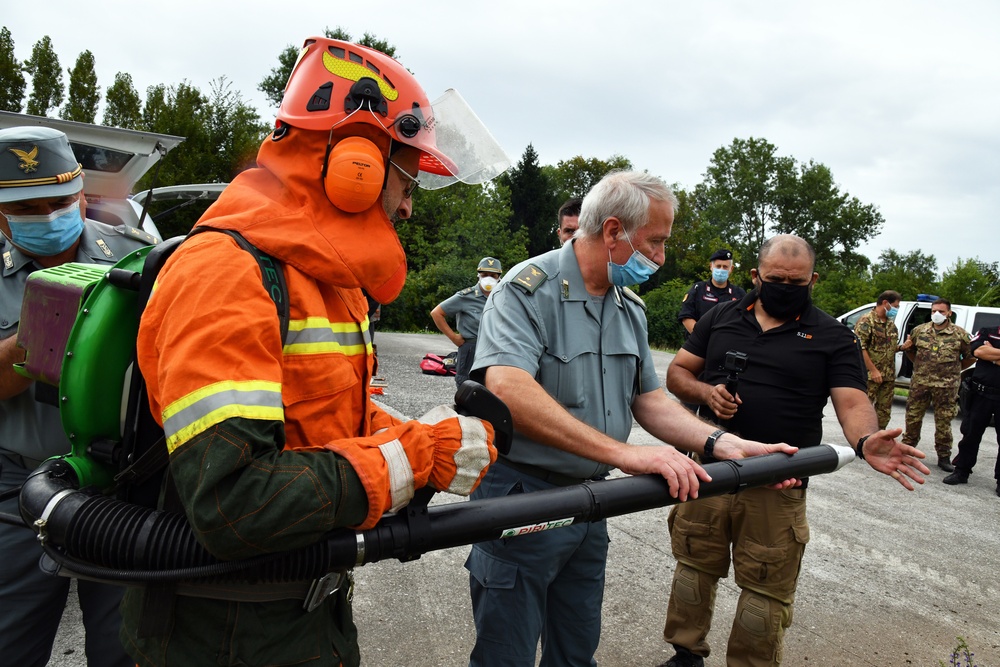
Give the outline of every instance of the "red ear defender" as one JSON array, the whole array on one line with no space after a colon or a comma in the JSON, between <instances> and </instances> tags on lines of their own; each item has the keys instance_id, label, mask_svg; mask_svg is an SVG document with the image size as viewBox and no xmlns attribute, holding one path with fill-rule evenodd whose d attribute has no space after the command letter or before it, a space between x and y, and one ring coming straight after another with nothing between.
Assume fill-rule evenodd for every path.
<instances>
[{"instance_id":1,"label":"red ear defender","mask_svg":"<svg viewBox=\"0 0 1000 667\"><path fill-rule=\"evenodd\" d=\"M385 165L380 150L372 141L359 137L348 137L341 140L332 148L327 163L324 186L327 197L337 208L350 213L365 211L378 201L383 189L385 174Z\"/></svg>"}]
</instances>

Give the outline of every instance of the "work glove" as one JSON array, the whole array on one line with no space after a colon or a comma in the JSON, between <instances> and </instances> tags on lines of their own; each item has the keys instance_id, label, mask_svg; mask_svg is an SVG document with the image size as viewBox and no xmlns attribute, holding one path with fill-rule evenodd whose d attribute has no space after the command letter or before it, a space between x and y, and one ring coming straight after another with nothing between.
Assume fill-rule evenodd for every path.
<instances>
[{"instance_id":1,"label":"work glove","mask_svg":"<svg viewBox=\"0 0 1000 667\"><path fill-rule=\"evenodd\" d=\"M459 415L453 408L440 404L418 419L422 423L435 425L453 430L457 426L460 432L454 436L455 446L441 444L433 450L433 460L428 485L437 490L467 496L475 490L489 466L497 460L497 451L493 445L494 431L491 424L476 417ZM450 438L442 443L453 442Z\"/></svg>"},{"instance_id":2,"label":"work glove","mask_svg":"<svg viewBox=\"0 0 1000 667\"><path fill-rule=\"evenodd\" d=\"M497 449L493 446L494 430L491 424L476 417L459 415L453 408L442 405L431 410L422 417L378 432L368 438L329 442L325 447L347 459L365 487L368 496L369 512L360 529L371 527L386 512L396 512L408 504L416 489L428 486L434 489L467 496L478 486L490 465L497 460Z\"/></svg>"}]
</instances>

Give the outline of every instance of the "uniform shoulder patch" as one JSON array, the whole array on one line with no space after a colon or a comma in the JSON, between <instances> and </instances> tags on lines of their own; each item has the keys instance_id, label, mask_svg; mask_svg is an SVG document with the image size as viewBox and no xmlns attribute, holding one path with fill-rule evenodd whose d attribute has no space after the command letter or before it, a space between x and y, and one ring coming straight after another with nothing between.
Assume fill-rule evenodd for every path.
<instances>
[{"instance_id":1,"label":"uniform shoulder patch","mask_svg":"<svg viewBox=\"0 0 1000 667\"><path fill-rule=\"evenodd\" d=\"M622 287L621 290L624 295L629 299L639 305L645 312L646 306L643 299L627 287Z\"/></svg>"},{"instance_id":2,"label":"uniform shoulder patch","mask_svg":"<svg viewBox=\"0 0 1000 667\"><path fill-rule=\"evenodd\" d=\"M547 274L539 268L532 264L528 264L516 275L512 278L511 282L519 286L529 294L533 294L548 278Z\"/></svg>"},{"instance_id":3,"label":"uniform shoulder patch","mask_svg":"<svg viewBox=\"0 0 1000 667\"><path fill-rule=\"evenodd\" d=\"M140 229L138 229L124 224L114 227L115 230L124 236L130 237L147 243L151 245L157 245L160 241L153 235Z\"/></svg>"}]
</instances>

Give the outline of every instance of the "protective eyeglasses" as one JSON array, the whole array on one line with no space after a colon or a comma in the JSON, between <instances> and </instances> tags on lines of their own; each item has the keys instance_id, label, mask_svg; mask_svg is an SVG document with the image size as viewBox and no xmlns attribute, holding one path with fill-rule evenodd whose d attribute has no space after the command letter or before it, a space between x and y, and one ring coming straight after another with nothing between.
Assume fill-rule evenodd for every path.
<instances>
[{"instance_id":1,"label":"protective eyeglasses","mask_svg":"<svg viewBox=\"0 0 1000 667\"><path fill-rule=\"evenodd\" d=\"M403 191L404 198L410 198L415 190L420 184L419 180L405 171L404 169L390 159L389 163L399 171L409 182L404 186Z\"/></svg>"}]
</instances>

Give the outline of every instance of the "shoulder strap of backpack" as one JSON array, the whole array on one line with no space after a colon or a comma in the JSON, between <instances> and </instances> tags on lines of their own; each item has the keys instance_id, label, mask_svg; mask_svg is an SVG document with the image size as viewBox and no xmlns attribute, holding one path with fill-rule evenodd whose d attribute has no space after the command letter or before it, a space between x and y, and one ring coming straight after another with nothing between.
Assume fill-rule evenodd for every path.
<instances>
[{"instance_id":1,"label":"shoulder strap of backpack","mask_svg":"<svg viewBox=\"0 0 1000 667\"><path fill-rule=\"evenodd\" d=\"M186 238L172 239L160 246L155 261L146 263L141 279L145 289L140 291L139 316L144 309L156 277L168 257L188 238L196 234L211 231L223 233L234 239L240 247L252 255L260 267L263 285L275 304L279 319L282 343L287 338L290 317L287 286L282 269L276 260L253 245L237 231L201 226L191 230ZM159 432L160 437L147 445L146 449L115 477L116 482L135 485L141 484L166 468L168 455L162 434L149 414L145 384L140 375L134 373L128 403L127 424L134 425L132 433L125 433L126 449L141 448L143 438L135 431ZM146 423L146 428L139 427L139 423ZM154 439L149 435L146 442Z\"/></svg>"},{"instance_id":2,"label":"shoulder strap of backpack","mask_svg":"<svg viewBox=\"0 0 1000 667\"><path fill-rule=\"evenodd\" d=\"M281 341L286 339L289 327L289 308L287 287L282 269L275 259L247 241L240 233L234 230L214 228L207 226L197 226L190 231L187 238L199 233L212 231L226 234L235 240L239 246L252 255L257 262L261 271L263 285L274 302L277 310L281 329Z\"/></svg>"}]
</instances>

